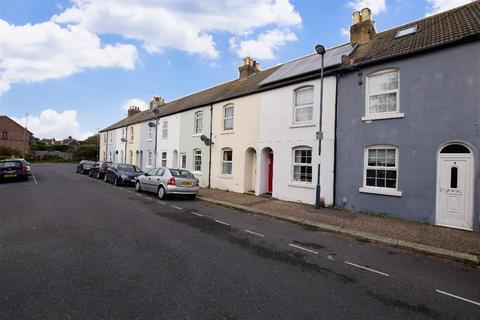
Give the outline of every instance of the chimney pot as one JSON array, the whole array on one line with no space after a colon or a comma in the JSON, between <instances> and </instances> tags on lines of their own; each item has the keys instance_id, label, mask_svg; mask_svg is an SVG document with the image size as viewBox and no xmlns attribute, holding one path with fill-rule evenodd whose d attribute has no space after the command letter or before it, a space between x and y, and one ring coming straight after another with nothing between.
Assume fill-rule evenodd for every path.
<instances>
[{"instance_id":1,"label":"chimney pot","mask_svg":"<svg viewBox=\"0 0 480 320\"><path fill-rule=\"evenodd\" d=\"M353 13L353 23L350 28L350 43L355 43L362 44L368 42L374 36L376 32L375 27L375 22L372 20L371 11L369 8L364 8L359 12L357 11Z\"/></svg>"},{"instance_id":2,"label":"chimney pot","mask_svg":"<svg viewBox=\"0 0 480 320\"><path fill-rule=\"evenodd\" d=\"M352 14L353 21L352 21L353 23L351 24L356 24L360 22L361 22L361 18L360 13L361 12L357 11Z\"/></svg>"},{"instance_id":3,"label":"chimney pot","mask_svg":"<svg viewBox=\"0 0 480 320\"><path fill-rule=\"evenodd\" d=\"M368 8L363 8L360 13L361 15L361 20L362 22L366 21L370 21L371 19L371 10Z\"/></svg>"},{"instance_id":4,"label":"chimney pot","mask_svg":"<svg viewBox=\"0 0 480 320\"><path fill-rule=\"evenodd\" d=\"M259 64L253 59L249 57L245 57L243 60L243 64L239 68L239 79L243 79L248 77L260 71L260 64Z\"/></svg>"}]
</instances>

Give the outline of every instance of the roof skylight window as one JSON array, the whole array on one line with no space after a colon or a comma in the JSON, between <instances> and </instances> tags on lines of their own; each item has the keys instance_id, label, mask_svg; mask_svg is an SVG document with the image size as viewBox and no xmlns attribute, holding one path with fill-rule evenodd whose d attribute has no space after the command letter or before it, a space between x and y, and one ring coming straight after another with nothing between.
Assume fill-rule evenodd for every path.
<instances>
[{"instance_id":1,"label":"roof skylight window","mask_svg":"<svg viewBox=\"0 0 480 320\"><path fill-rule=\"evenodd\" d=\"M399 38L412 34L416 33L417 29L417 25L414 25L414 26L404 29L397 31L395 38Z\"/></svg>"}]
</instances>

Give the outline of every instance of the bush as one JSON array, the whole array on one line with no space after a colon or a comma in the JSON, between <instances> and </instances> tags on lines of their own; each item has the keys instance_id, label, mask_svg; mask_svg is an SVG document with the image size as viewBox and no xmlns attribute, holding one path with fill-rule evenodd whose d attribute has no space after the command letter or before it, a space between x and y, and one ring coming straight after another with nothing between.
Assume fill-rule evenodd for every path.
<instances>
[{"instance_id":1,"label":"bush","mask_svg":"<svg viewBox=\"0 0 480 320\"><path fill-rule=\"evenodd\" d=\"M96 161L97 159L97 146L95 145L83 145L78 148L78 150L74 151L73 154L73 159L78 160L91 160Z\"/></svg>"},{"instance_id":2,"label":"bush","mask_svg":"<svg viewBox=\"0 0 480 320\"><path fill-rule=\"evenodd\" d=\"M14 157L21 157L22 153L19 151L15 149L11 148L7 146L0 146L0 156L4 157L4 159Z\"/></svg>"}]
</instances>

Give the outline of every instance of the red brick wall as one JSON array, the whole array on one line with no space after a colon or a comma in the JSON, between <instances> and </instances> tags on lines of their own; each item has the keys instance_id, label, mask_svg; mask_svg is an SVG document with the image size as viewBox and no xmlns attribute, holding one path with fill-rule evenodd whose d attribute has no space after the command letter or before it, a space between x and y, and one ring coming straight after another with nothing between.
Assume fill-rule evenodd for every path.
<instances>
[{"instance_id":1,"label":"red brick wall","mask_svg":"<svg viewBox=\"0 0 480 320\"><path fill-rule=\"evenodd\" d=\"M19 152L23 152L24 144L24 128L9 118L5 116L0 116L0 146L7 146L14 149L18 150ZM25 152L30 153L31 151L30 146L33 141L33 135L27 131L25 138ZM4 138L4 131L7 135L7 139Z\"/></svg>"}]
</instances>

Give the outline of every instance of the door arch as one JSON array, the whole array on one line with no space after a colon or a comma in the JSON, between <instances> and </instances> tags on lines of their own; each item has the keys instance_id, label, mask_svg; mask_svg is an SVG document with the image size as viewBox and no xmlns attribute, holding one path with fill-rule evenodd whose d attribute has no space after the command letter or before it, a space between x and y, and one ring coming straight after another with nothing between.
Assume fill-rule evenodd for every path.
<instances>
[{"instance_id":1,"label":"door arch","mask_svg":"<svg viewBox=\"0 0 480 320\"><path fill-rule=\"evenodd\" d=\"M437 155L436 209L435 224L455 228L469 230L473 230L474 211L474 181L475 171L474 154L472 149L466 145L461 143L449 143L441 147Z\"/></svg>"},{"instance_id":2,"label":"door arch","mask_svg":"<svg viewBox=\"0 0 480 320\"><path fill-rule=\"evenodd\" d=\"M178 151L176 150L174 150L172 154L172 164L173 168L178 168Z\"/></svg>"},{"instance_id":3,"label":"door arch","mask_svg":"<svg viewBox=\"0 0 480 320\"><path fill-rule=\"evenodd\" d=\"M250 147L245 151L245 155L244 188L244 192L251 192L255 193L256 191L256 174L257 170L256 166L257 158L256 150L254 148Z\"/></svg>"}]
</instances>

